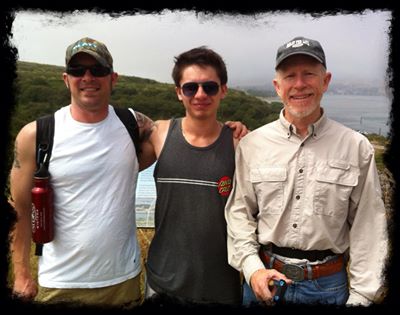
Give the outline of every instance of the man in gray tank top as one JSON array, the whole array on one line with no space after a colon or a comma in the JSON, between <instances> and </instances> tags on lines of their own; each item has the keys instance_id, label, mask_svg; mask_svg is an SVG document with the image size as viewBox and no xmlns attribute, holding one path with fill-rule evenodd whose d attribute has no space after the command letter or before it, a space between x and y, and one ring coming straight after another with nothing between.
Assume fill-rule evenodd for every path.
<instances>
[{"instance_id":1,"label":"man in gray tank top","mask_svg":"<svg viewBox=\"0 0 400 315\"><path fill-rule=\"evenodd\" d=\"M217 113L220 101L227 93L227 73L225 64L221 57L212 50L202 46L183 53L175 58L175 64L172 74L176 87L177 96L185 108L185 117L176 119L157 121L147 142L141 144L144 154L154 155L158 160L154 171L157 193L155 216L155 235L150 245L146 267L147 280L146 293L147 298L156 293L173 297L180 301L200 303L216 303L241 305L241 282L240 273L230 266L227 259L227 247L226 222L224 218L224 209L231 187L234 170L234 149L238 141L232 135L232 130L217 120Z\"/></svg>"}]
</instances>

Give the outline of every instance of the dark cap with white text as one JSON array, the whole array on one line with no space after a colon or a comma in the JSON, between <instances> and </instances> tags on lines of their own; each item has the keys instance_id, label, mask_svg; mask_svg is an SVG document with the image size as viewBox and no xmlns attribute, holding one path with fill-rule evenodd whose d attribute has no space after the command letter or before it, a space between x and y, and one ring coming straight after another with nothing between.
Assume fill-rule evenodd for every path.
<instances>
[{"instance_id":1,"label":"dark cap with white text","mask_svg":"<svg viewBox=\"0 0 400 315\"><path fill-rule=\"evenodd\" d=\"M297 37L283 45L278 49L276 57L276 64L275 69L277 69L282 62L287 58L294 55L302 54L310 56L318 60L326 69L326 64L325 55L322 47L318 41L302 37Z\"/></svg>"}]
</instances>

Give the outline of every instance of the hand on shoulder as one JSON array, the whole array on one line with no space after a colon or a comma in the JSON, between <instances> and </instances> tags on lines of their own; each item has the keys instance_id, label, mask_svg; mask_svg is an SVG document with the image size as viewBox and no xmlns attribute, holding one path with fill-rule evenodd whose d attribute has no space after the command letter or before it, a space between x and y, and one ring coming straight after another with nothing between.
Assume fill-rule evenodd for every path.
<instances>
[{"instance_id":1,"label":"hand on shoulder","mask_svg":"<svg viewBox=\"0 0 400 315\"><path fill-rule=\"evenodd\" d=\"M250 131L247 127L246 125L239 121L226 121L225 124L226 125L233 130L233 135L235 139L239 140L249 133Z\"/></svg>"}]
</instances>

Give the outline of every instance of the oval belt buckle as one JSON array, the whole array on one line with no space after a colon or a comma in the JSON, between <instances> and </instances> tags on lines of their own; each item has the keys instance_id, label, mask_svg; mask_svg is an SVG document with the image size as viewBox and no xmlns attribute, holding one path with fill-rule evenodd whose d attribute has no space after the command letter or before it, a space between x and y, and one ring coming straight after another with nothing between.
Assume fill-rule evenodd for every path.
<instances>
[{"instance_id":1,"label":"oval belt buckle","mask_svg":"<svg viewBox=\"0 0 400 315\"><path fill-rule=\"evenodd\" d=\"M304 280L304 270L302 267L292 264L284 264L282 269L282 273L286 275L285 276L295 281L300 281Z\"/></svg>"}]
</instances>

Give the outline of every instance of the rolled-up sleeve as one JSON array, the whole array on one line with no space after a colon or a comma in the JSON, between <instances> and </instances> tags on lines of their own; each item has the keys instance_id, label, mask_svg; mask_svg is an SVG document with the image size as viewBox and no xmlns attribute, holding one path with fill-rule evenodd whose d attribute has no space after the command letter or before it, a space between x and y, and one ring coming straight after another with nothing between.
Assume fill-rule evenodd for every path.
<instances>
[{"instance_id":1,"label":"rolled-up sleeve","mask_svg":"<svg viewBox=\"0 0 400 315\"><path fill-rule=\"evenodd\" d=\"M243 156L242 146L245 142L241 141L236 149L236 157L235 161L236 165L233 188L226 205L225 210L225 216L227 223L227 233L228 261L230 265L239 271L243 272L245 278L248 283L252 274L257 270L264 268L264 266L258 255L259 245L256 232L257 228L257 218L258 211L256 195L249 177L250 173L244 154Z\"/></svg>"},{"instance_id":2,"label":"rolled-up sleeve","mask_svg":"<svg viewBox=\"0 0 400 315\"><path fill-rule=\"evenodd\" d=\"M360 171L359 185L356 187L351 195L349 214L348 220L350 225L350 240L349 283L350 295L347 304L352 305L356 304L367 305L371 302L379 302L381 296L384 291L384 276L383 271L387 261L388 245L387 217L382 197L381 188L375 162L373 148L369 143L362 143L364 161Z\"/></svg>"}]
</instances>

